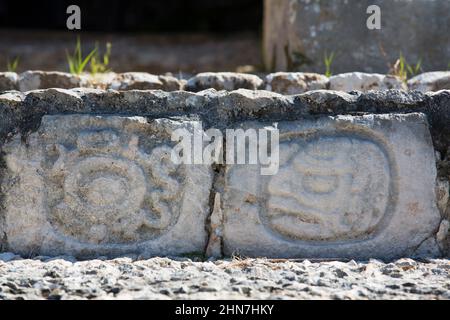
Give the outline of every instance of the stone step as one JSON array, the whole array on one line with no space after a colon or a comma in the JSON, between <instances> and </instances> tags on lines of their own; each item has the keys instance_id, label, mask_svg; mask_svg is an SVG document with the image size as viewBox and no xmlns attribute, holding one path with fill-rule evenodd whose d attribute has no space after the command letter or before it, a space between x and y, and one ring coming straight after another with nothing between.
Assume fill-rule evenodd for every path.
<instances>
[{"instance_id":1,"label":"stone step","mask_svg":"<svg viewBox=\"0 0 450 320\"><path fill-rule=\"evenodd\" d=\"M235 255L277 258L303 258L392 259L402 257L437 257L445 253L448 234L449 152L443 153L448 147L448 92L431 95L408 94L391 91L356 96L319 91L311 95L288 97L263 92L242 90L230 93L210 91L197 94L183 92L139 91L125 93L83 90L53 90L0 95L1 170L0 251L9 251L26 256L41 255L51 256L70 255L81 258L135 254L145 256ZM268 162L263 161L264 140L257 139L258 161L254 164L233 164L230 149L237 140L228 129L235 133L270 132ZM181 133L193 135L186 145L193 148L190 158L183 148L183 155L195 164L180 163L173 160L173 150L179 151ZM218 163L205 162L205 158L195 158L212 146L218 148ZM251 149L254 139L243 145Z\"/></svg>"}]
</instances>

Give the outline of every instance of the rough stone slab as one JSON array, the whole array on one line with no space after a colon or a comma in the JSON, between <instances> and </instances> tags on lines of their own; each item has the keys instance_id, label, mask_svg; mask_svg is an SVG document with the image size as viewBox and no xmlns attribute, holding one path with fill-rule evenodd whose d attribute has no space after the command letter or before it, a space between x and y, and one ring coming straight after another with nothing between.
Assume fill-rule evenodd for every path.
<instances>
[{"instance_id":1,"label":"rough stone slab","mask_svg":"<svg viewBox=\"0 0 450 320\"><path fill-rule=\"evenodd\" d=\"M53 71L41 71L27 71L20 74L18 80L18 84L19 90L23 92L40 89L59 88L67 89L88 86L88 81L85 75L81 76L75 75L69 73Z\"/></svg>"},{"instance_id":2,"label":"rough stone slab","mask_svg":"<svg viewBox=\"0 0 450 320\"><path fill-rule=\"evenodd\" d=\"M408 86L410 90L417 90L423 92L437 91L441 90L450 89L450 71L438 71L436 72L429 72L421 74L413 78L408 81Z\"/></svg>"},{"instance_id":3,"label":"rough stone slab","mask_svg":"<svg viewBox=\"0 0 450 320\"><path fill-rule=\"evenodd\" d=\"M277 93L290 95L299 94L309 91L314 90L318 90L327 89L329 84L329 80L326 76L318 74L312 73L290 72L278 72L267 75L265 79L265 90L271 91Z\"/></svg>"},{"instance_id":4,"label":"rough stone slab","mask_svg":"<svg viewBox=\"0 0 450 320\"><path fill-rule=\"evenodd\" d=\"M177 255L205 250L207 238L205 227L206 219L209 213L209 192L212 181L212 173L208 167L196 165L174 165L170 158L173 144L170 140L172 131L177 128L194 129L194 122L163 119L150 120L140 117L77 115L43 116L39 129L28 136L15 135L3 148L5 167L1 186L3 195L3 231L8 249L26 256L35 254L48 255L72 255L77 257L112 256L133 253L148 255Z\"/></svg>"},{"instance_id":5,"label":"rough stone slab","mask_svg":"<svg viewBox=\"0 0 450 320\"><path fill-rule=\"evenodd\" d=\"M211 72L207 72L203 73L200 73L188 80L185 86L185 90L190 91L196 92L212 88L218 90L225 90L232 91L230 90L244 89L255 90L263 85L263 80L256 75L240 73L228 72L219 72L215 73Z\"/></svg>"},{"instance_id":6,"label":"rough stone slab","mask_svg":"<svg viewBox=\"0 0 450 320\"><path fill-rule=\"evenodd\" d=\"M18 75L16 73L12 72L0 72L0 91L14 90L18 89L17 88Z\"/></svg>"},{"instance_id":7,"label":"rough stone slab","mask_svg":"<svg viewBox=\"0 0 450 320\"><path fill-rule=\"evenodd\" d=\"M364 91L362 92L373 90L387 90L392 89L405 90L407 89L406 85L400 78L395 76L372 73L350 72L352 73L348 73L340 74L330 77L330 90L350 92L348 91Z\"/></svg>"},{"instance_id":8,"label":"rough stone slab","mask_svg":"<svg viewBox=\"0 0 450 320\"><path fill-rule=\"evenodd\" d=\"M181 82L172 76L160 76L142 72L130 72L126 73L117 74L112 80L109 86L111 89L118 90L158 90L173 91L180 90L182 87Z\"/></svg>"},{"instance_id":9,"label":"rough stone slab","mask_svg":"<svg viewBox=\"0 0 450 320\"><path fill-rule=\"evenodd\" d=\"M280 134L280 170L275 176L261 176L259 166L240 165L230 166L226 170L223 203L224 224L223 237L225 254L238 253L245 256L262 256L276 258L340 258L363 259L374 258L389 259L411 255L426 239L433 239L441 220L436 204L435 184L436 180L435 156L425 114L418 113L408 114L322 117L316 120L281 122L277 124ZM239 127L245 128L264 128L269 124L246 122Z\"/></svg>"}]
</instances>

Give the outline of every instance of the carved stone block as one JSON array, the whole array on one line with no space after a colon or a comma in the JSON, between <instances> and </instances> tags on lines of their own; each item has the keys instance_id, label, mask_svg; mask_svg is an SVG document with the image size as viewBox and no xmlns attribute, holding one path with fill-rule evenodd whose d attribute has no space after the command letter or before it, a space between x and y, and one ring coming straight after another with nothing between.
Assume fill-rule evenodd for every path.
<instances>
[{"instance_id":1,"label":"carved stone block","mask_svg":"<svg viewBox=\"0 0 450 320\"><path fill-rule=\"evenodd\" d=\"M425 115L420 114L402 115L380 115L327 117L314 120L284 122L276 124L280 133L279 172L272 176L261 176L259 165L239 165L229 166L225 175L224 214L224 249L226 254L240 253L246 256L263 256L277 258L391 258L410 255L424 241L433 235L439 226L440 218L436 205L434 187L436 179L436 170L433 147ZM262 128L268 125L254 123L243 123L242 128Z\"/></svg>"},{"instance_id":2,"label":"carved stone block","mask_svg":"<svg viewBox=\"0 0 450 320\"><path fill-rule=\"evenodd\" d=\"M209 212L209 192L212 181L212 172L206 165L175 165L171 160L171 132L177 128L194 129L195 122L172 121L167 119L148 120L141 117L74 115L44 116L38 130L27 137L15 136L3 148L6 167L2 185L4 212L4 229L9 250L24 254L43 254L47 255L68 254L80 257L105 255L110 256L132 253L140 253L150 255L167 255L203 251L206 245L207 235L205 229L205 222Z\"/></svg>"}]
</instances>

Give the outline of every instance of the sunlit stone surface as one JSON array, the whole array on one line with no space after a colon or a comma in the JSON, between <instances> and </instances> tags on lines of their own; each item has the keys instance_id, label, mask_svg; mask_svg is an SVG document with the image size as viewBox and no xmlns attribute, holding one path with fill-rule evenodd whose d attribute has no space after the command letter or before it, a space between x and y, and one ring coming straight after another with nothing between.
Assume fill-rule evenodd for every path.
<instances>
[{"instance_id":1,"label":"sunlit stone surface","mask_svg":"<svg viewBox=\"0 0 450 320\"><path fill-rule=\"evenodd\" d=\"M285 257L342 257L361 258L378 257L391 258L410 254L424 241L433 235L440 222L440 217L436 206L434 188L436 177L435 156L425 116L420 114L394 115L341 116L321 118L317 120L282 122L277 124L280 134L280 168L278 174L266 177L260 175L258 166L229 166L226 173L224 204L224 241L226 254L240 253L246 256ZM255 127L256 123L245 123L243 127Z\"/></svg>"},{"instance_id":2,"label":"sunlit stone surface","mask_svg":"<svg viewBox=\"0 0 450 320\"><path fill-rule=\"evenodd\" d=\"M170 158L172 147L170 134L173 129L181 127L192 128L194 122L179 122L168 120L150 120L140 117L73 115L43 116L40 128L28 137L15 136L3 149L8 170L4 183L5 231L9 248L15 252L49 254L72 254L78 256L101 255L115 255L133 252L148 254L180 254L203 250L207 240L205 221L209 212L208 200L212 177L210 170L202 165L175 165Z\"/></svg>"}]
</instances>

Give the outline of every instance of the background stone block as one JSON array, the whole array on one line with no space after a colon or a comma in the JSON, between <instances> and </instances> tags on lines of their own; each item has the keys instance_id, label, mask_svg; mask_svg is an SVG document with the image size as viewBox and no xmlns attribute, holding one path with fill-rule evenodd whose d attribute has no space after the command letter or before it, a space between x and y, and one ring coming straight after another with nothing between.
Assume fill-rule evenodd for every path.
<instances>
[{"instance_id":1,"label":"background stone block","mask_svg":"<svg viewBox=\"0 0 450 320\"><path fill-rule=\"evenodd\" d=\"M300 94L308 91L315 90L319 90L328 89L329 85L329 80L326 76L318 74L311 73L289 72L276 72L278 73L273 73L266 76L264 88L265 90L288 95Z\"/></svg>"},{"instance_id":2,"label":"background stone block","mask_svg":"<svg viewBox=\"0 0 450 320\"><path fill-rule=\"evenodd\" d=\"M353 72L351 73L341 74L334 76L330 77L330 90L351 92L349 91L358 91L381 90L388 90L392 89L405 90L407 89L406 84L398 77L390 75L372 74L363 73L359 72Z\"/></svg>"},{"instance_id":3,"label":"background stone block","mask_svg":"<svg viewBox=\"0 0 450 320\"><path fill-rule=\"evenodd\" d=\"M419 75L413 78L408 81L408 86L410 90L417 90L423 92L438 91L443 90L450 89L450 71L438 71L436 72L427 72Z\"/></svg>"},{"instance_id":4,"label":"background stone block","mask_svg":"<svg viewBox=\"0 0 450 320\"><path fill-rule=\"evenodd\" d=\"M376 0L329 0L325 1L313 0L265 0L263 52L264 64L268 70L289 71L325 72L324 56L334 53L334 59L330 70L335 74L356 71L384 73L391 68L402 52L409 64L414 65L421 59L423 70L446 70L450 59L450 22L447 14L450 10L450 2L446 0ZM367 20L370 16L366 11L370 5L378 5L381 10L381 30L371 30L367 29Z\"/></svg>"},{"instance_id":5,"label":"background stone block","mask_svg":"<svg viewBox=\"0 0 450 320\"><path fill-rule=\"evenodd\" d=\"M208 167L197 165L174 165L170 158L172 148L171 133L176 127L193 130L195 122L161 119L151 120L141 117L78 115L43 116L39 129L26 137L16 134L3 148L6 169L2 180L4 228L8 250L25 255L41 254L46 255L70 254L77 257L112 256L133 253L148 255L177 255L205 250L207 238L205 223L209 211L209 193L212 181L212 173Z\"/></svg>"},{"instance_id":6,"label":"background stone block","mask_svg":"<svg viewBox=\"0 0 450 320\"><path fill-rule=\"evenodd\" d=\"M280 134L280 170L275 176L262 176L258 165L237 165L228 167L225 176L225 187L223 204L224 222L224 246L225 254L239 253L245 256L263 256L277 258L349 258L356 259L377 258L388 259L411 255L427 239L434 239L441 220L436 204L435 186L436 180L435 156L425 114L404 114L324 117L314 120L283 122L277 124ZM242 124L243 128L264 128L267 124L247 122ZM437 245L436 241L428 241ZM437 246L434 252L439 252Z\"/></svg>"}]
</instances>

